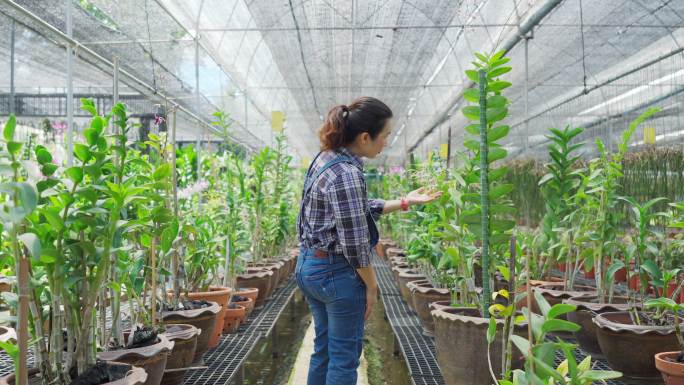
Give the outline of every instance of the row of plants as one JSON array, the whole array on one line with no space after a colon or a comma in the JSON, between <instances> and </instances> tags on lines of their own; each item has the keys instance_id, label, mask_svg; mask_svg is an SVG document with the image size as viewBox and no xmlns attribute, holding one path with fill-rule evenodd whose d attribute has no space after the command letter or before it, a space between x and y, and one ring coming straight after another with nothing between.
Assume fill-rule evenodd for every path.
<instances>
[{"instance_id":1,"label":"row of plants","mask_svg":"<svg viewBox=\"0 0 684 385\"><path fill-rule=\"evenodd\" d=\"M378 252L389 260L403 296L418 315L427 334L434 334L438 360L448 384L585 384L621 377L653 380L660 377L656 364L669 384L677 370L681 373L684 344L678 324L683 280L680 271L683 242L677 229L684 227L684 204L661 197L647 198L638 186L625 186L636 179L624 167L635 169L634 156L628 153L630 141L640 125L659 112L656 108L647 109L624 130L615 151L609 151L598 138L595 142L599 157L589 160L581 159L582 148L589 145L576 140L584 130L577 128L549 129L549 161L542 166L528 163L507 164L505 148L499 144L510 129L502 122L508 114L508 101L503 94L510 84L501 78L509 71L508 60L499 52L490 56L478 54L473 68L465 73L477 85L463 93L468 104L462 114L473 123L464 128L470 135L463 144L467 151L451 169L434 155L422 162L412 161L404 176L384 176L373 190L408 192L418 182L435 186L444 192L440 203L413 211L399 220L384 219L384 229L396 243L385 240ZM537 227L515 226L520 222L530 223L521 211L543 204ZM602 354L616 371L595 370L590 354ZM526 186L524 192L514 192L522 178ZM529 170L511 176L510 168ZM566 342L574 334L577 344ZM579 346L587 357L579 356ZM526 202L513 202L514 196Z\"/></svg>"},{"instance_id":2,"label":"row of plants","mask_svg":"<svg viewBox=\"0 0 684 385\"><path fill-rule=\"evenodd\" d=\"M8 342L0 337L0 346L15 360L15 372L0 383L85 384L123 383L156 385L181 383L186 370L200 362L207 349L217 345L222 333L233 333L254 307L263 303L294 269L294 256L287 251L292 245L295 211L294 176L282 137L278 137L274 148L266 147L252 157L228 151L198 156L193 147L175 148L175 127L168 133L150 134L146 142L129 142L129 131L136 127L123 104L116 104L108 114L100 114L91 100L82 99L82 108L93 116L73 148L74 164L60 164L45 146L18 142L13 138L17 120L11 115L4 126L0 157L1 187L2 251L5 271L18 277L16 292L5 297L13 307L11 321L19 334ZM229 118L221 112L215 114L215 124L228 141ZM29 369L26 359L31 348L35 361Z\"/></svg>"}]
</instances>

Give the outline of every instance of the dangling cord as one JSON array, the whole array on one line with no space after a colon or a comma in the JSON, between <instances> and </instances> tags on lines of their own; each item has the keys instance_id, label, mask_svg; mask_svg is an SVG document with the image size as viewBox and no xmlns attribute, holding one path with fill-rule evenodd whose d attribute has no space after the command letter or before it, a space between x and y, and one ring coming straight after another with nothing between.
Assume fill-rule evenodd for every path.
<instances>
[{"instance_id":1,"label":"dangling cord","mask_svg":"<svg viewBox=\"0 0 684 385\"><path fill-rule=\"evenodd\" d=\"M584 32L583 15L583 11L582 0L579 0L580 16L580 26L581 38L582 58L583 80L583 93L587 95L587 81L586 83L587 78L586 74L585 57L585 45Z\"/></svg>"},{"instance_id":2,"label":"dangling cord","mask_svg":"<svg viewBox=\"0 0 684 385\"><path fill-rule=\"evenodd\" d=\"M151 36L149 19L148 4L148 0L145 0L144 6L146 19L146 24L148 37L149 51L150 58L152 71L153 89L155 95L157 93L157 89L155 69L154 60L153 49L151 40Z\"/></svg>"}]
</instances>

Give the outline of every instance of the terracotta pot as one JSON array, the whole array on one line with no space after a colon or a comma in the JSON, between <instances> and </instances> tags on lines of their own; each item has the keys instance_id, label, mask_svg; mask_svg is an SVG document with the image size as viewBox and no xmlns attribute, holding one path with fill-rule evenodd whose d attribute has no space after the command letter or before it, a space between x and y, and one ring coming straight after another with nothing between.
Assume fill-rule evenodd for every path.
<instances>
[{"instance_id":1,"label":"terracotta pot","mask_svg":"<svg viewBox=\"0 0 684 385\"><path fill-rule=\"evenodd\" d=\"M404 257L389 257L390 266L395 266L399 265L408 264L408 260Z\"/></svg>"},{"instance_id":2,"label":"terracotta pot","mask_svg":"<svg viewBox=\"0 0 684 385\"><path fill-rule=\"evenodd\" d=\"M655 365L654 356L658 353L668 351L676 351L679 347L673 327L665 326L654 326L634 325L628 312L607 312L594 317L593 321L596 326L597 336L601 350L612 369L622 372L625 377L642 380L656 381L661 377Z\"/></svg>"},{"instance_id":3,"label":"terracotta pot","mask_svg":"<svg viewBox=\"0 0 684 385\"><path fill-rule=\"evenodd\" d=\"M101 352L97 353L97 358L104 361L117 362L124 363L143 368L147 374L147 378L144 385L160 385L167 362L168 357L174 346L174 342L170 341L164 334L159 334L157 343L152 345L136 348Z\"/></svg>"},{"instance_id":4,"label":"terracotta pot","mask_svg":"<svg viewBox=\"0 0 684 385\"><path fill-rule=\"evenodd\" d=\"M386 253L388 258L397 257L405 257L405 250L404 250L400 248L393 247L391 247L386 250Z\"/></svg>"},{"instance_id":5,"label":"terracotta pot","mask_svg":"<svg viewBox=\"0 0 684 385\"><path fill-rule=\"evenodd\" d=\"M167 325L184 324L189 324L201 330L201 334L197 337L197 343L194 358L194 362L200 362L204 354L209 349L209 341L215 328L216 320L222 308L216 303L211 301L211 306L205 308L190 310L168 311L162 313L163 322Z\"/></svg>"},{"instance_id":6,"label":"terracotta pot","mask_svg":"<svg viewBox=\"0 0 684 385\"><path fill-rule=\"evenodd\" d=\"M422 325L424 334L431 336L434 334L434 323L430 311L430 303L438 301L446 301L450 300L450 293L448 289L435 288L433 284L427 280L421 280L419 281L412 281L406 284L412 297L413 308L418 315Z\"/></svg>"},{"instance_id":7,"label":"terracotta pot","mask_svg":"<svg viewBox=\"0 0 684 385\"><path fill-rule=\"evenodd\" d=\"M617 296L613 297L612 303L606 303L598 302L598 296L585 296L581 297L573 297L563 300L564 303L576 306L578 310L567 314L567 320L578 324L582 327L579 331L574 333L574 335L581 348L586 352L594 356L602 354L596 334L596 327L593 321L594 315L608 312L623 311L628 311L630 308L628 297Z\"/></svg>"},{"instance_id":8,"label":"terracotta pot","mask_svg":"<svg viewBox=\"0 0 684 385\"><path fill-rule=\"evenodd\" d=\"M436 357L446 384L451 385L490 385L493 381L489 373L487 354L488 345L486 337L489 320L481 317L478 309L466 308L443 307L432 311L432 315L435 325L435 335ZM501 357L502 334L503 320L497 320L498 329L495 340L491 346L492 365L495 373L501 372L500 360L493 357ZM513 368L521 368L523 363L523 356L514 348L513 353ZM515 333L525 337L527 332L525 324L515 326Z\"/></svg>"},{"instance_id":9,"label":"terracotta pot","mask_svg":"<svg viewBox=\"0 0 684 385\"><path fill-rule=\"evenodd\" d=\"M163 385L177 385L182 384L186 370L176 370L190 367L194 360L198 337L201 333L201 330L192 325L186 324L178 324L174 325L169 325L166 330L165 334L170 341L174 342L174 347L168 358L165 371L161 383Z\"/></svg>"},{"instance_id":10,"label":"terracotta pot","mask_svg":"<svg viewBox=\"0 0 684 385\"><path fill-rule=\"evenodd\" d=\"M684 385L684 363L677 362L677 359L681 351L674 351L672 352L663 352L655 355L655 363L656 367L661 373L663 379L666 385Z\"/></svg>"},{"instance_id":11,"label":"terracotta pot","mask_svg":"<svg viewBox=\"0 0 684 385\"><path fill-rule=\"evenodd\" d=\"M254 308L255 303L253 299L249 298L246 297L247 301L231 301L231 303L234 303L241 306L245 308L245 318L250 316ZM224 333L225 331L225 321L224 323Z\"/></svg>"},{"instance_id":12,"label":"terracotta pot","mask_svg":"<svg viewBox=\"0 0 684 385\"><path fill-rule=\"evenodd\" d=\"M590 279L595 279L595 269L593 266L590 271L586 271L586 269L582 269L584 270L583 276L584 275L585 278Z\"/></svg>"},{"instance_id":13,"label":"terracotta pot","mask_svg":"<svg viewBox=\"0 0 684 385\"><path fill-rule=\"evenodd\" d=\"M238 287L234 292L233 294L248 298L253 300L254 304L255 303L258 297L259 292L259 288L249 287Z\"/></svg>"},{"instance_id":14,"label":"terracotta pot","mask_svg":"<svg viewBox=\"0 0 684 385\"><path fill-rule=\"evenodd\" d=\"M406 263L402 263L404 264L399 264L392 267L391 270L396 284L399 285L399 274L404 271L413 269Z\"/></svg>"},{"instance_id":15,"label":"terracotta pot","mask_svg":"<svg viewBox=\"0 0 684 385\"><path fill-rule=\"evenodd\" d=\"M101 385L140 385L144 384L147 378L147 374L143 368L132 366L130 370L125 373L122 378L113 381L100 384ZM38 375L40 374L40 370L36 368L28 369L29 385L39 385L42 383L42 379ZM15 377L14 372L10 374L0 378L0 385L15 385ZM128 367L129 365L125 363L113 362L108 362L108 365L120 366L124 365Z\"/></svg>"},{"instance_id":16,"label":"terracotta pot","mask_svg":"<svg viewBox=\"0 0 684 385\"><path fill-rule=\"evenodd\" d=\"M561 272L565 272L567 269L567 267L565 263L557 263L555 266L557 270Z\"/></svg>"},{"instance_id":17,"label":"terracotta pot","mask_svg":"<svg viewBox=\"0 0 684 385\"><path fill-rule=\"evenodd\" d=\"M237 287L252 287L257 289L258 293L255 304L255 307L259 307L263 305L265 301L271 293L271 279L274 274L273 271L260 268L248 268L245 272L237 276Z\"/></svg>"},{"instance_id":18,"label":"terracotta pot","mask_svg":"<svg viewBox=\"0 0 684 385\"><path fill-rule=\"evenodd\" d=\"M564 285L561 283L551 283L549 284L544 284L534 287L533 290L539 292L546 299L550 306L561 303L564 300L573 297L578 297L596 295L596 289L592 287L588 286L574 285L573 290L569 291L564 289ZM532 311L538 314L541 314L539 308L535 300L532 300ZM567 319L566 314L558 318Z\"/></svg>"},{"instance_id":19,"label":"terracotta pot","mask_svg":"<svg viewBox=\"0 0 684 385\"><path fill-rule=\"evenodd\" d=\"M245 318L245 307L238 305L232 304L230 305L234 305L234 309L230 307L226 308L225 319L223 330L223 333L227 334L236 332L238 328Z\"/></svg>"},{"instance_id":20,"label":"terracotta pot","mask_svg":"<svg viewBox=\"0 0 684 385\"><path fill-rule=\"evenodd\" d=\"M408 283L412 281L422 280L426 279L425 275L412 270L407 270L399 273L399 288L403 298L409 307L413 308L413 304L411 294L407 286Z\"/></svg>"},{"instance_id":21,"label":"terracotta pot","mask_svg":"<svg viewBox=\"0 0 684 385\"><path fill-rule=\"evenodd\" d=\"M269 290L266 294L265 300L268 300L279 285L279 277L280 265L276 264L266 263L259 264L255 264L248 266L251 268L263 269L268 271L272 271L273 275L268 277L270 278L269 286Z\"/></svg>"},{"instance_id":22,"label":"terracotta pot","mask_svg":"<svg viewBox=\"0 0 684 385\"><path fill-rule=\"evenodd\" d=\"M215 326L210 338L209 339L209 348L216 347L219 343L223 328L223 324L225 315L225 308L232 294L232 288L222 287L210 287L209 292L202 292L188 293L187 295L189 299L204 300L210 302L216 302L221 306L221 310L217 316Z\"/></svg>"}]
</instances>

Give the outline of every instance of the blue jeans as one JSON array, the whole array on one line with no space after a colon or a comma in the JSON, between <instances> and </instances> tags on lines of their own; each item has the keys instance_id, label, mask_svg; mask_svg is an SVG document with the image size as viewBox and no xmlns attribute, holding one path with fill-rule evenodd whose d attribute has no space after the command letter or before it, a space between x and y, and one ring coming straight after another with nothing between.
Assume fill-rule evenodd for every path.
<instances>
[{"instance_id":1,"label":"blue jeans","mask_svg":"<svg viewBox=\"0 0 684 385\"><path fill-rule=\"evenodd\" d=\"M322 259L311 257L311 250L302 250L297 264L296 277L299 287L305 296L313 315L315 330L314 350L310 362L307 385L356 385L359 360L362 350L366 299L365 286L355 271L343 256L335 256Z\"/></svg>"}]
</instances>

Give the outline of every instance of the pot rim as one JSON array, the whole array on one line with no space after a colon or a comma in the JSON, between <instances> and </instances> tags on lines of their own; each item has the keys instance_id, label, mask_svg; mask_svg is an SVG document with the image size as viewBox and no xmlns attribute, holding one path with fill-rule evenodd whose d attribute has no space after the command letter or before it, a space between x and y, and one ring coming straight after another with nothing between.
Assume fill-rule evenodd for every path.
<instances>
[{"instance_id":1,"label":"pot rim","mask_svg":"<svg viewBox=\"0 0 684 385\"><path fill-rule=\"evenodd\" d=\"M411 292L418 291L422 293L422 294L426 294L432 292L442 295L446 295L450 294L449 289L440 288L434 287L434 284L427 279L411 281L406 284Z\"/></svg>"},{"instance_id":2,"label":"pot rim","mask_svg":"<svg viewBox=\"0 0 684 385\"><path fill-rule=\"evenodd\" d=\"M251 268L255 271L249 272L249 266L246 271L237 275L237 279L247 279L271 277L274 273L273 269L268 269L255 267Z\"/></svg>"},{"instance_id":3,"label":"pot rim","mask_svg":"<svg viewBox=\"0 0 684 385\"><path fill-rule=\"evenodd\" d=\"M146 358L150 358L164 352L168 352L172 351L175 343L167 338L164 333L158 335L159 342L155 344L143 347L130 349L124 349L113 351L97 352L97 358L106 361L115 361L124 357L135 356Z\"/></svg>"},{"instance_id":4,"label":"pot rim","mask_svg":"<svg viewBox=\"0 0 684 385\"><path fill-rule=\"evenodd\" d=\"M426 278L424 274L420 273L416 273L412 272L414 270L409 270L407 271L399 272L399 277L402 278L417 278L424 279Z\"/></svg>"},{"instance_id":5,"label":"pot rim","mask_svg":"<svg viewBox=\"0 0 684 385\"><path fill-rule=\"evenodd\" d=\"M595 312L608 312L627 311L633 308L627 303L603 303L588 302L589 299L598 298L598 295L586 295L582 296L574 296L563 300L563 303L577 306L577 310L587 310ZM629 300L629 297L623 296L615 296L612 298L616 298ZM637 308L641 308L639 305Z\"/></svg>"},{"instance_id":6,"label":"pot rim","mask_svg":"<svg viewBox=\"0 0 684 385\"><path fill-rule=\"evenodd\" d=\"M490 318L476 317L452 313L455 312L459 312L477 310L477 308L467 307L443 307L432 310L431 313L432 317L436 319L438 318L454 322L458 321L479 326L488 326ZM515 326L516 328L520 327L522 328L527 326L527 322L523 321ZM505 324L503 319L495 319L497 324L501 325Z\"/></svg>"},{"instance_id":7,"label":"pot rim","mask_svg":"<svg viewBox=\"0 0 684 385\"><path fill-rule=\"evenodd\" d=\"M626 332L640 335L651 334L667 335L675 333L673 326L650 326L627 324L620 323L612 321L605 317L617 314L629 314L625 311L617 311L615 312L607 312L595 315L592 320L596 327L602 329L608 329L615 332Z\"/></svg>"},{"instance_id":8,"label":"pot rim","mask_svg":"<svg viewBox=\"0 0 684 385\"><path fill-rule=\"evenodd\" d=\"M555 289L549 288L549 286L562 286L562 283L549 283L532 287L532 289L551 296L557 298L564 296L575 297L579 297L587 295L592 295L596 293L596 289L590 286L578 285L574 286L573 290L569 290ZM578 288L588 289L590 290L577 290Z\"/></svg>"},{"instance_id":9,"label":"pot rim","mask_svg":"<svg viewBox=\"0 0 684 385\"><path fill-rule=\"evenodd\" d=\"M233 303L239 308L232 308L226 307L225 312L225 314L232 313L242 313L244 312L246 308L245 307L234 302Z\"/></svg>"},{"instance_id":10,"label":"pot rim","mask_svg":"<svg viewBox=\"0 0 684 385\"><path fill-rule=\"evenodd\" d=\"M172 316L182 316L185 318L195 318L205 314L205 313L209 312L213 314L217 314L221 311L221 306L216 302L210 301L206 301L211 304L209 307L188 310L184 310L166 311L162 312L162 319Z\"/></svg>"},{"instance_id":11,"label":"pot rim","mask_svg":"<svg viewBox=\"0 0 684 385\"><path fill-rule=\"evenodd\" d=\"M169 340L188 340L200 335L203 330L198 328L193 325L187 324L170 324L165 326L167 327L165 334ZM168 330L173 328L178 328L182 330L170 331Z\"/></svg>"}]
</instances>

